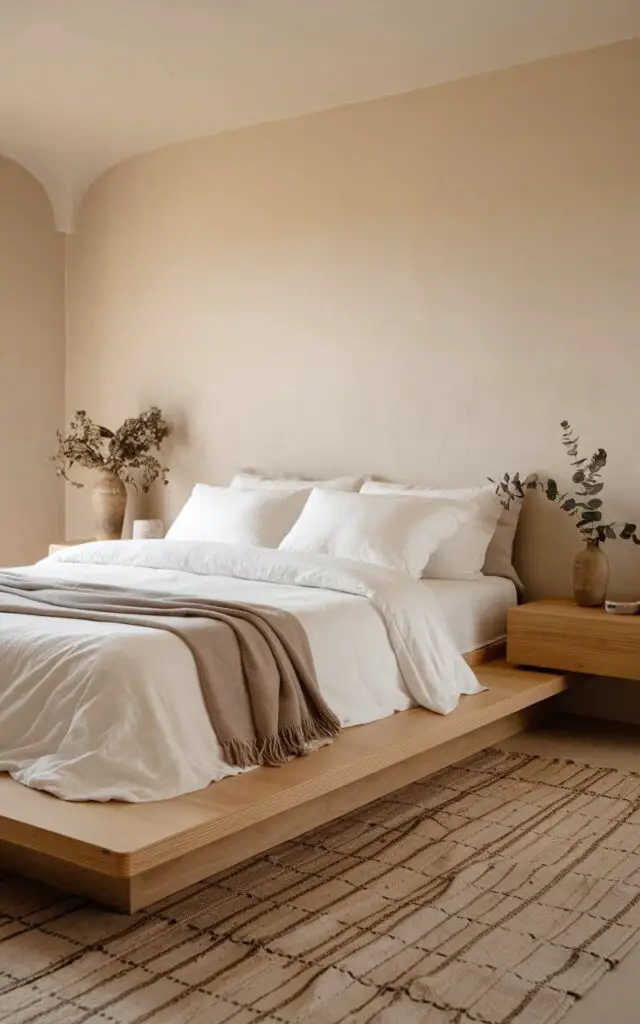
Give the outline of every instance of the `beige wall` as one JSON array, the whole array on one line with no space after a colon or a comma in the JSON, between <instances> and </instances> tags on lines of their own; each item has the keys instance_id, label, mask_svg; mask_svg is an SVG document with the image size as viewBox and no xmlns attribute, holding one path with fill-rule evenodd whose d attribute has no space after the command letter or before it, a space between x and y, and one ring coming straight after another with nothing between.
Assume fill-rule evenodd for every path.
<instances>
[{"instance_id":1,"label":"beige wall","mask_svg":"<svg viewBox=\"0 0 640 1024\"><path fill-rule=\"evenodd\" d=\"M65 352L64 323L65 237L55 231L50 204L41 185L19 165L0 156L0 565L25 564L45 555L49 542L63 536L64 492L48 459L55 447L55 430L62 425L64 409L64 368Z\"/></svg>"},{"instance_id":2,"label":"beige wall","mask_svg":"<svg viewBox=\"0 0 640 1024\"><path fill-rule=\"evenodd\" d=\"M640 518L640 286L640 40L493 73L448 85L180 145L129 161L103 176L89 191L68 249L68 413L80 406L112 425L154 401L181 426L170 455L172 487L157 498L169 520L196 479L224 482L239 465L325 474L367 472L440 484L471 484L509 468L566 474L557 423L566 416L575 423L588 449L603 445L610 451L607 493L611 516ZM530 509L519 543L523 570L533 592L567 592L576 538L572 527L553 509ZM631 590L640 573L640 549L611 545L616 593ZM81 537L90 528L87 491L68 494L67 534Z\"/></svg>"}]
</instances>

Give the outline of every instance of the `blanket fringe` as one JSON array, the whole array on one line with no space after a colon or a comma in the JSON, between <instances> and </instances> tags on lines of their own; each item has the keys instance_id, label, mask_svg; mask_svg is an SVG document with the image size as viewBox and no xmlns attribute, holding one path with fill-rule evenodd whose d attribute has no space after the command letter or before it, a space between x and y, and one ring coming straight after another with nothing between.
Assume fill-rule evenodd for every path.
<instances>
[{"instance_id":1,"label":"blanket fringe","mask_svg":"<svg viewBox=\"0 0 640 1024\"><path fill-rule=\"evenodd\" d=\"M237 738L231 738L222 744L225 759L230 763L239 767L246 768L258 765L278 767L292 758L303 755L313 741L332 738L340 734L342 730L338 719L329 709L319 712L317 719L305 718L300 725L283 727L277 734L250 741Z\"/></svg>"}]
</instances>

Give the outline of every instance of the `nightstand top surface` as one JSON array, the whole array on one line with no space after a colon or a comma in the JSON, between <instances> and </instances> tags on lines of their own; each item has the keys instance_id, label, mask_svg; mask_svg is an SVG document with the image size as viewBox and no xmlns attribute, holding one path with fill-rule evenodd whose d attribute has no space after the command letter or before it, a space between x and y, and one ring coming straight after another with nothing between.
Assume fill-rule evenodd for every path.
<instances>
[{"instance_id":1,"label":"nightstand top surface","mask_svg":"<svg viewBox=\"0 0 640 1024\"><path fill-rule=\"evenodd\" d=\"M605 611L604 606L594 607L579 607L571 597L561 597L559 598L547 598L524 603L509 610L510 615L516 614L520 616L524 615L544 617L553 616L558 616L568 619L578 619L598 616L618 620L623 619L630 621L636 620L640 624L640 614L632 615L615 614Z\"/></svg>"}]
</instances>

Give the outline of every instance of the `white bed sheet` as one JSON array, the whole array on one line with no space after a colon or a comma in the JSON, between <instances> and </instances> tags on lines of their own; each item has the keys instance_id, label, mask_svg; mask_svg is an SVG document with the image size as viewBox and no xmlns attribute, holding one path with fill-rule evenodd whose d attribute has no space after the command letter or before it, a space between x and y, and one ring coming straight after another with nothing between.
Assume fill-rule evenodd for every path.
<instances>
[{"instance_id":1,"label":"white bed sheet","mask_svg":"<svg viewBox=\"0 0 640 1024\"><path fill-rule=\"evenodd\" d=\"M240 771L225 762L205 709L191 653L173 634L126 625L13 615L0 617L0 768L21 782L67 799L146 801L164 799L202 788L210 782ZM144 556L134 564L108 564L113 547L95 545L106 552L104 564L67 561L75 556L69 550L22 571L38 576L120 585L276 605L295 614L307 630L322 693L345 727L373 721L415 704L406 681L407 671L417 685L429 674L441 710L454 708L459 694L480 689L464 664L457 664L454 648L434 599L423 600L422 584L394 571L255 549L245 559L250 573L279 574L279 582L232 576L237 567L221 564L219 576L146 566ZM386 604L398 609L395 650L390 637L390 617L380 609ZM215 557L229 563L228 546L199 546L219 550ZM155 556L154 542L130 542ZM374 600L361 595L371 586L380 589ZM355 587L356 593L332 588L334 582ZM399 649L404 655L404 679L397 660ZM116 558L132 550L121 546ZM286 584L292 575L297 585ZM168 553L170 542L161 542Z\"/></svg>"},{"instance_id":2,"label":"white bed sheet","mask_svg":"<svg viewBox=\"0 0 640 1024\"><path fill-rule=\"evenodd\" d=\"M518 598L516 587L512 581L502 577L487 576L480 579L465 581L425 580L422 585L427 587L436 598L457 649L462 653L469 653L506 637L507 610L517 604Z\"/></svg>"}]
</instances>

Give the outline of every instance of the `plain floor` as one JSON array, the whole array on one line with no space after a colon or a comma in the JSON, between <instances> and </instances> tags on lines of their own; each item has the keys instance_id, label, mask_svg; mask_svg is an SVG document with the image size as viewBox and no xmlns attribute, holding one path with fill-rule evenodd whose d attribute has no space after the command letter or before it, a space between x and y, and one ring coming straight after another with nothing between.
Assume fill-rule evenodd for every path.
<instances>
[{"instance_id":1,"label":"plain floor","mask_svg":"<svg viewBox=\"0 0 640 1024\"><path fill-rule=\"evenodd\" d=\"M574 719L567 716L542 729L517 735L499 745L503 750L533 753L545 757L554 757L571 759L591 765L631 770L640 772L640 727L629 727L610 722L603 722L592 719ZM602 979L593 990L577 1003L563 1020L563 1024L640 1024L640 944L619 965Z\"/></svg>"}]
</instances>

